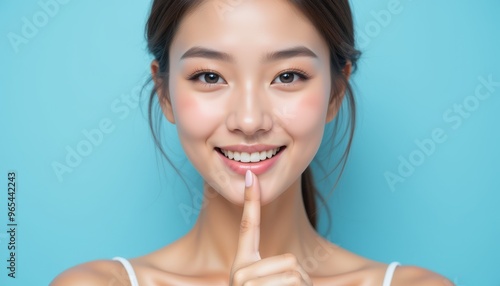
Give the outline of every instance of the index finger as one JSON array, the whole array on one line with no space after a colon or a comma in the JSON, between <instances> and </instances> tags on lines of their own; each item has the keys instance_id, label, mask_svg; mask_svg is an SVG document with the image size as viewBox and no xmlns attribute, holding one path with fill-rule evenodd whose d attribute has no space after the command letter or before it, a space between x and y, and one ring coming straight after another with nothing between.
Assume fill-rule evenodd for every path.
<instances>
[{"instance_id":1,"label":"index finger","mask_svg":"<svg viewBox=\"0 0 500 286\"><path fill-rule=\"evenodd\" d=\"M235 262L242 263L254 262L261 259L259 252L260 232L260 187L256 176L249 170L247 170L245 177L244 203L238 243Z\"/></svg>"}]
</instances>

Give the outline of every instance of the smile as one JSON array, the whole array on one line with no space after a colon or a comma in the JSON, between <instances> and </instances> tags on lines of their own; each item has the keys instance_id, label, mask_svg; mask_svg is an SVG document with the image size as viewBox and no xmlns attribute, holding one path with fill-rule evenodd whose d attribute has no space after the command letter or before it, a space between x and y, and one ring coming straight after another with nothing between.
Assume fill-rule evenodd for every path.
<instances>
[{"instance_id":1,"label":"smile","mask_svg":"<svg viewBox=\"0 0 500 286\"><path fill-rule=\"evenodd\" d=\"M231 170L236 173L244 176L247 170L251 170L254 174L259 175L267 171L274 166L277 161L281 156L286 149L286 146L281 146L279 147L273 148L265 150L250 152L236 151L226 150L216 147L215 149L221 159L226 166Z\"/></svg>"},{"instance_id":2,"label":"smile","mask_svg":"<svg viewBox=\"0 0 500 286\"><path fill-rule=\"evenodd\" d=\"M247 163L250 162L256 162L263 161L267 159L269 159L276 155L277 152L279 152L281 147L280 147L269 150L258 152L253 152L253 153L230 151L222 149L219 149L226 157L232 160L239 162Z\"/></svg>"}]
</instances>

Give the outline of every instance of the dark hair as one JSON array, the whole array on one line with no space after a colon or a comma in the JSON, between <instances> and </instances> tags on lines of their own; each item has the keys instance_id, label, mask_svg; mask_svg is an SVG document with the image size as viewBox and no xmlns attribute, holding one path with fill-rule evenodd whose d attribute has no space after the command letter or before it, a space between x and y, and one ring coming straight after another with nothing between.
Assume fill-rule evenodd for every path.
<instances>
[{"instance_id":1,"label":"dark hair","mask_svg":"<svg viewBox=\"0 0 500 286\"><path fill-rule=\"evenodd\" d=\"M341 71L349 61L352 66L352 73L357 69L357 61L361 54L355 47L354 31L352 14L348 0L288 0L306 15L326 41L330 50L330 63L332 86L330 100L338 100L344 90L350 117L348 124L342 138L349 132L349 138L347 146L339 161L327 175L328 177L342 162L342 168L332 189L335 188L344 170L354 134L356 114L355 109L355 102L352 88L347 77ZM172 40L178 28L179 23L184 16L203 2L202 0L154 0L146 27L146 38L149 51L159 63L158 77L162 79L164 90L168 90L169 52ZM301 186L303 199L308 218L312 226L317 230L317 214L316 197L325 205L330 219L330 212L323 197L317 190L314 184L313 175L309 165L302 174ZM180 176L182 176L172 163L162 148L159 132L162 116L161 111L158 123L155 128L153 117L153 104L159 100L156 100L157 87L155 86L151 92L148 107L148 119L155 144ZM337 134L339 122L337 114L332 135ZM336 145L332 139L330 153ZM164 96L170 100L167 92ZM152 81L151 77L146 84ZM329 219L329 229L331 223Z\"/></svg>"}]
</instances>

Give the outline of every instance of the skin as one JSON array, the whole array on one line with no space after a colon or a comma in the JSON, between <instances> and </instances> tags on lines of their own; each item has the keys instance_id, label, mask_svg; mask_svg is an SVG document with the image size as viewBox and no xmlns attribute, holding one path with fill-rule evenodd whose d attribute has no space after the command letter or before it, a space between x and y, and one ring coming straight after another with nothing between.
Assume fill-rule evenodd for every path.
<instances>
[{"instance_id":1,"label":"skin","mask_svg":"<svg viewBox=\"0 0 500 286\"><path fill-rule=\"evenodd\" d=\"M361 257L320 237L308 221L301 195L301 174L313 159L320 145L325 124L335 118L343 94L343 90L330 102L331 89L328 45L307 18L285 1L252 0L238 2L228 11L218 10L214 4L219 1L207 1L183 18L170 50L170 76L167 86L157 77L158 63L153 61L151 70L160 95L161 107L166 118L177 127L179 138L188 158L204 178L204 203L196 223L190 232L173 243L154 252L130 260L141 285L381 285L387 265ZM258 176L251 174L252 186L245 188L245 177L228 170L213 149L217 146L257 143L287 146L277 163L267 172ZM50 285L129 285L127 275L123 267L117 261L97 260L73 267L60 274ZM435 273L416 266L399 266L395 272L392 285L453 285L450 281ZM181 59L183 54L193 46L201 46L230 54L234 61L195 57ZM301 55L272 61L262 60L267 53L301 45L310 49L317 57ZM218 75L208 78L216 83L209 86L203 85L207 78L204 73L193 80L188 79L198 68L209 69ZM303 80L297 75L288 74L293 84L285 84L286 74L292 67L306 72L310 78ZM352 66L348 63L342 72L349 78Z\"/></svg>"}]
</instances>

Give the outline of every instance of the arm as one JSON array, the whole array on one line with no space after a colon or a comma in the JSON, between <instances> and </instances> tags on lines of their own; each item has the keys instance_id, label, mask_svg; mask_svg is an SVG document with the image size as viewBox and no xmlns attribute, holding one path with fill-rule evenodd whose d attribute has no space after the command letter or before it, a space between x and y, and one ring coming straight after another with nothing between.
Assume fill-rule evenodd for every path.
<instances>
[{"instance_id":1,"label":"arm","mask_svg":"<svg viewBox=\"0 0 500 286\"><path fill-rule=\"evenodd\" d=\"M402 266L395 269L393 280L391 285L394 286L456 286L450 280L443 276L429 270L420 267L414 266Z\"/></svg>"},{"instance_id":2,"label":"arm","mask_svg":"<svg viewBox=\"0 0 500 286\"><path fill-rule=\"evenodd\" d=\"M100 261L88 262L71 268L66 270L57 276L50 284L50 286L86 286L90 285L101 286L107 286L130 285L127 276L123 277L123 274L120 270L121 265L117 265L115 262L102 260Z\"/></svg>"}]
</instances>

